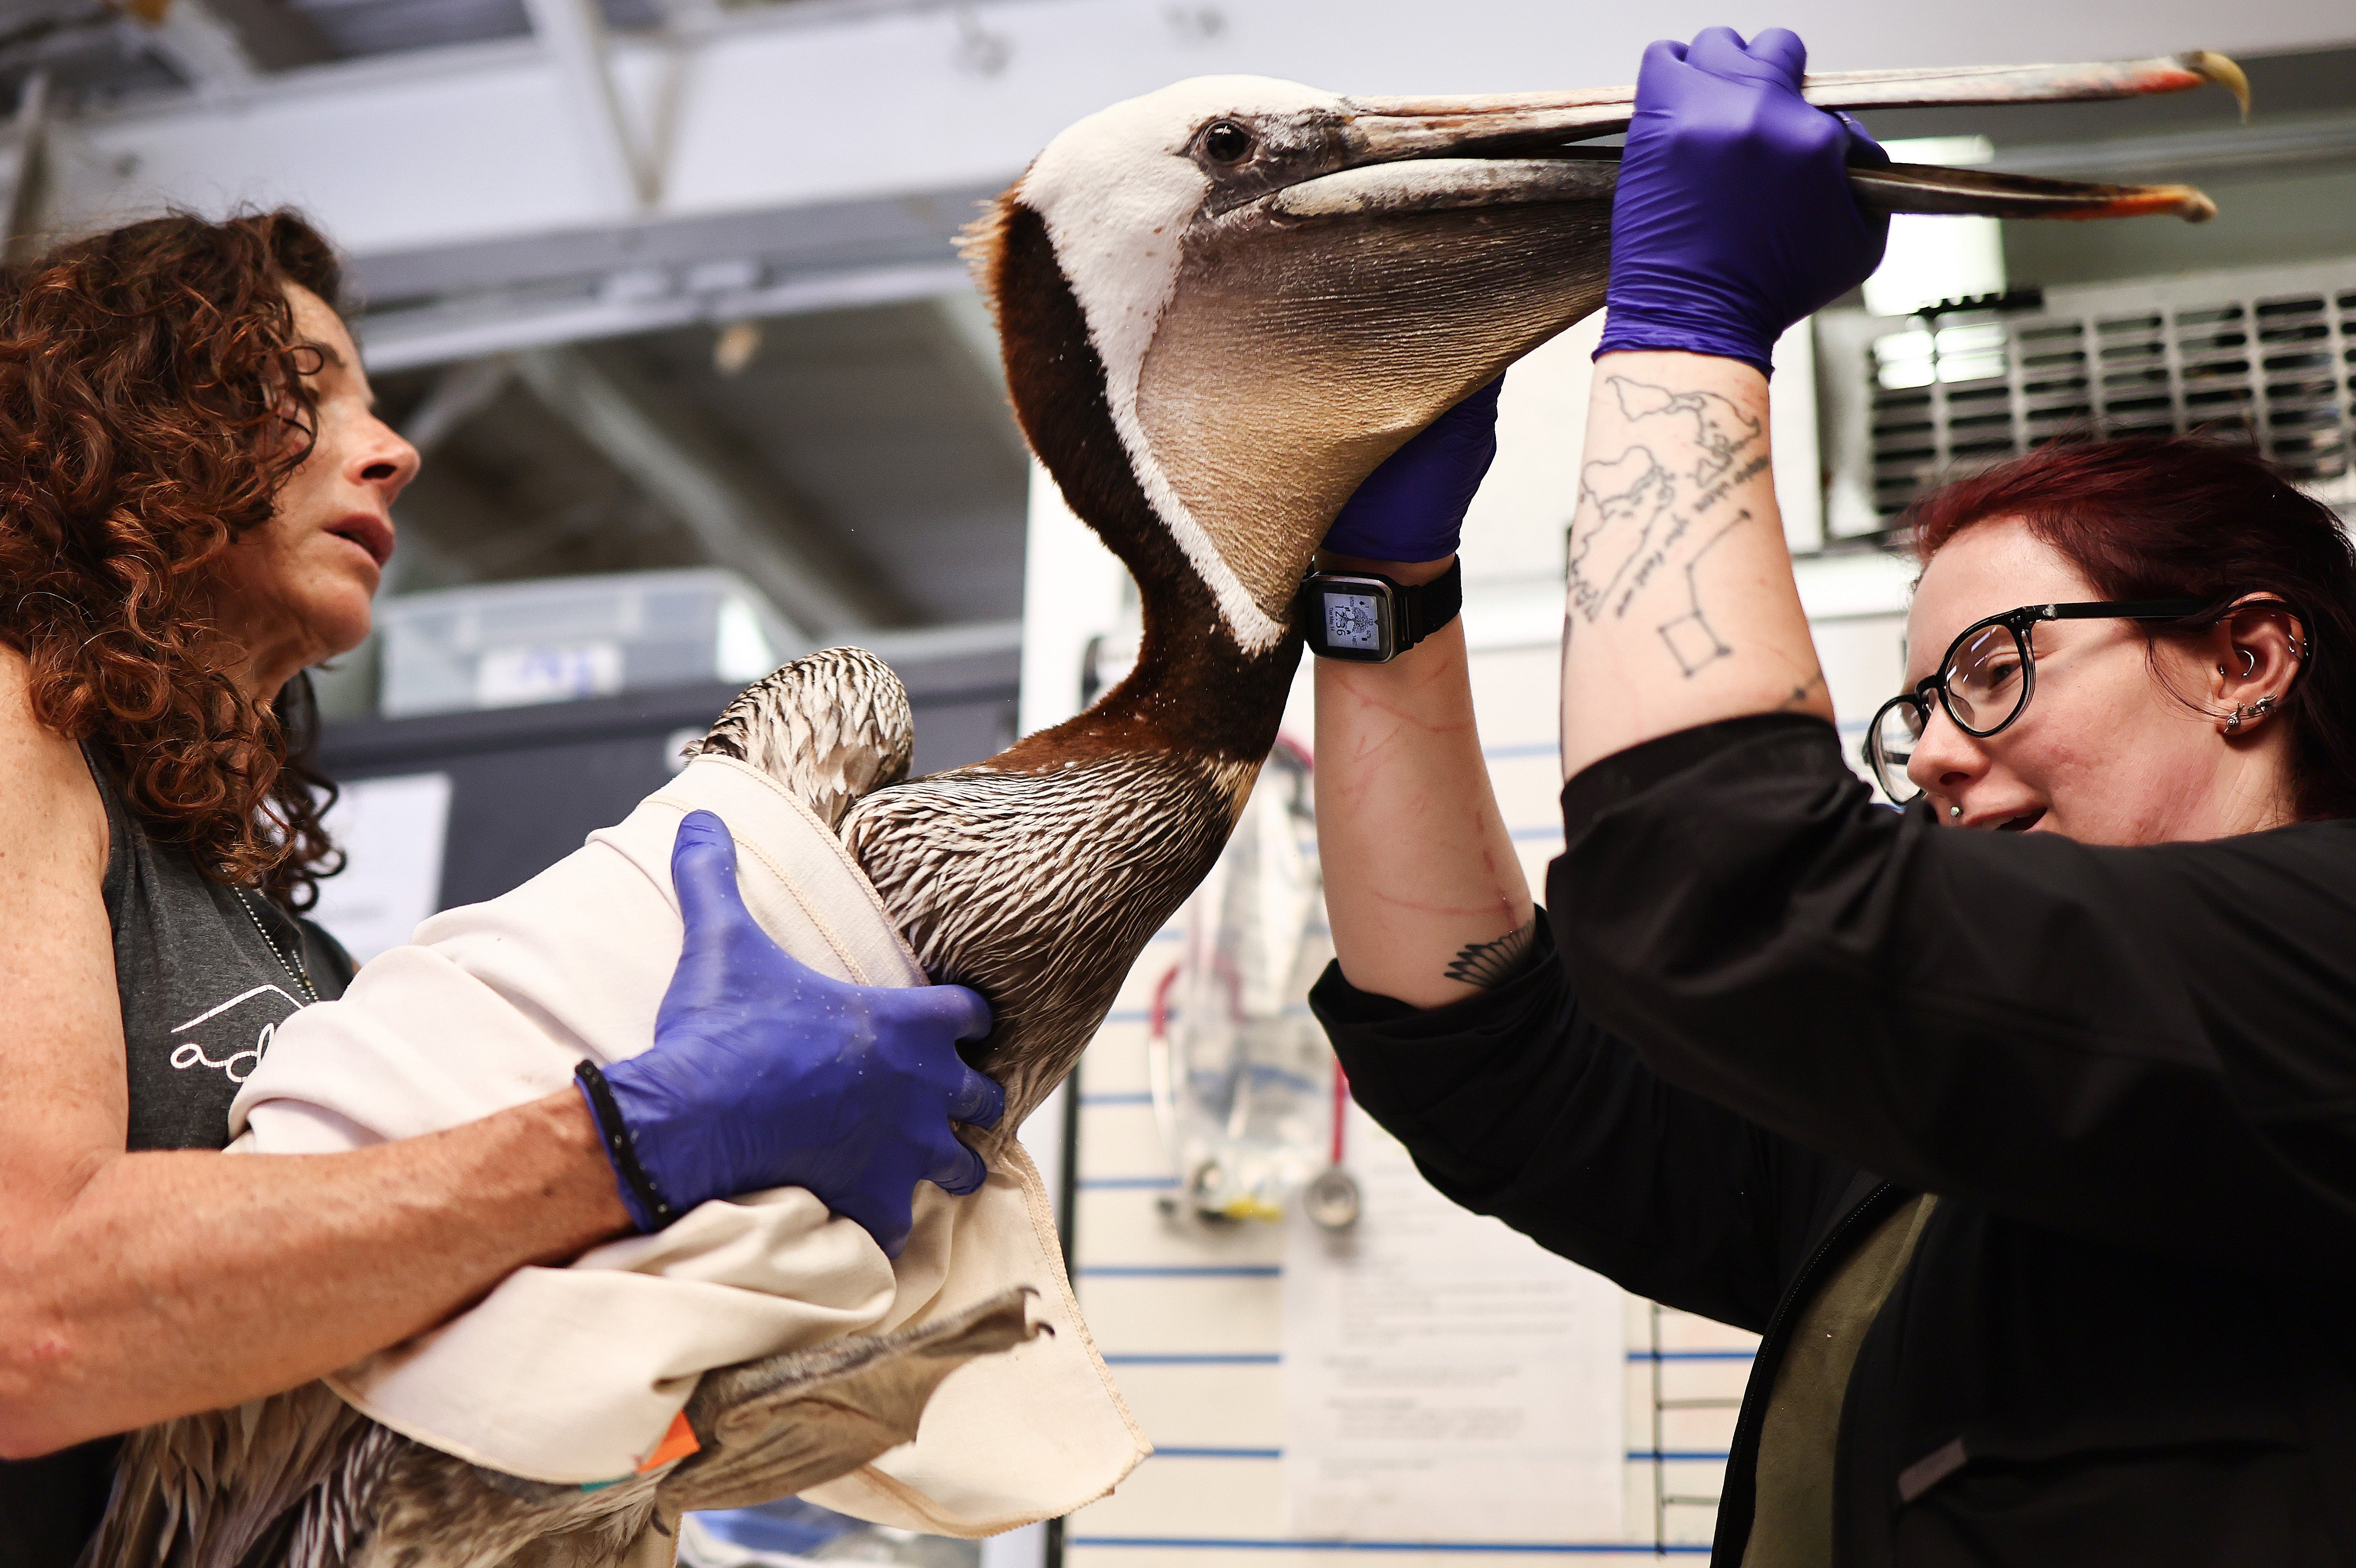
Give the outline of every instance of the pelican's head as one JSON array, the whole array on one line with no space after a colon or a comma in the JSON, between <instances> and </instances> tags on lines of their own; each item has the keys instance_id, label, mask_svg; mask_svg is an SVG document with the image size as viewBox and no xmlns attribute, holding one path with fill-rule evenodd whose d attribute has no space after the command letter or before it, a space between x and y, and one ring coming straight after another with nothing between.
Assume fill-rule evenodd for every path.
<instances>
[{"instance_id":1,"label":"pelican's head","mask_svg":"<svg viewBox=\"0 0 2356 1568\"><path fill-rule=\"evenodd\" d=\"M1616 151L1567 145L1626 126L1633 89L1451 99L1355 99L1270 78L1196 78L1101 111L1061 133L969 234L969 256L999 320L1010 390L1027 435L1074 506L1138 572L1185 571L1202 581L1226 630L1247 654L1279 644L1297 581L1330 521L1357 484L1417 429L1603 300ZM2196 55L2119 64L1810 77L1808 97L1830 107L2121 97L2239 78L2220 56ZM2197 215L2203 199L2179 187L2116 189L1940 170L1899 170L1861 193L1890 209L2094 216L2166 209Z\"/></svg>"}]
</instances>

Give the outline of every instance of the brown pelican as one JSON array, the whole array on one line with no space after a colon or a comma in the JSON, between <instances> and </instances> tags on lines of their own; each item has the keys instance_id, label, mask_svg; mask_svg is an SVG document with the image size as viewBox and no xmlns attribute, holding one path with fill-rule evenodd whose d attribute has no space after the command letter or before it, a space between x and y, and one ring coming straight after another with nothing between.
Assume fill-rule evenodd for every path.
<instances>
[{"instance_id":1,"label":"brown pelican","mask_svg":"<svg viewBox=\"0 0 2356 1568\"><path fill-rule=\"evenodd\" d=\"M1263 78L1191 81L1095 114L1059 135L969 234L969 257L996 315L1016 415L1071 505L1128 565L1140 585L1144 633L1134 672L1084 714L975 766L906 782L906 703L882 663L847 650L798 661L745 691L701 745L777 773L840 832L930 972L981 990L1000 1020L976 1062L1005 1083L1008 1112L983 1149L1007 1137L1078 1058L1142 946L1207 871L1270 747L1300 647L1286 622L1294 586L1342 500L1414 430L1602 301L1614 155L1569 145L1625 126L1631 90L1455 99L1355 99ZM594 1492L513 1479L413 1444L360 1419L319 1385L134 1434L93 1568L621 1563L684 1509L779 1498L848 1471L909 1434L933 1387L961 1360L1016 1343L1027 1330L1012 1296L908 1335L862 1337L707 1374L686 1411L701 1450L668 1467ZM2199 54L2110 65L1851 73L1809 79L1812 100L1848 108L2122 97L2241 80L2222 56ZM2186 187L2114 188L1907 166L1854 174L1860 199L1890 210L2040 216L2210 215L2207 199Z\"/></svg>"},{"instance_id":2,"label":"brown pelican","mask_svg":"<svg viewBox=\"0 0 2356 1568\"><path fill-rule=\"evenodd\" d=\"M1364 477L1437 414L1602 303L1617 152L1565 145L1626 128L1633 89L1450 99L1351 98L1268 78L1199 78L1105 110L1062 133L968 233L968 257L997 318L1010 395L1026 436L1073 508L1128 566L1140 587L1144 628L1134 672L1082 714L978 765L877 791L853 808L841 831L931 974L982 990L1001 1021L976 1064L1006 1085L1009 1130L1071 1069L1144 942L1205 874L1272 744L1300 646L1286 623L1296 586L1332 518ZM1854 72L1809 78L1808 97L1829 108L2123 98L2219 82L2243 95L2242 73L2224 56L2197 53L2097 65ZM2091 218L2166 212L2201 220L2215 208L2189 186L2115 188L1901 165L1851 175L1860 199L1891 211Z\"/></svg>"}]
</instances>

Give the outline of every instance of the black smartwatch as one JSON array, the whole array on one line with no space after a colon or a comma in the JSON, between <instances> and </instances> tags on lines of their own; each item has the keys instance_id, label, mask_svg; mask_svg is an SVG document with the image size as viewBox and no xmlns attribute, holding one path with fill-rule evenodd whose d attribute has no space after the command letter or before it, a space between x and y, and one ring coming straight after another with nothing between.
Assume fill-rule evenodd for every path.
<instances>
[{"instance_id":1,"label":"black smartwatch","mask_svg":"<svg viewBox=\"0 0 2356 1568\"><path fill-rule=\"evenodd\" d=\"M1418 644L1458 616L1462 603L1461 560L1452 561L1441 575L1423 585L1405 585L1379 574L1312 572L1303 581L1296 601L1296 618L1311 650L1321 657L1364 662L1387 662Z\"/></svg>"}]
</instances>

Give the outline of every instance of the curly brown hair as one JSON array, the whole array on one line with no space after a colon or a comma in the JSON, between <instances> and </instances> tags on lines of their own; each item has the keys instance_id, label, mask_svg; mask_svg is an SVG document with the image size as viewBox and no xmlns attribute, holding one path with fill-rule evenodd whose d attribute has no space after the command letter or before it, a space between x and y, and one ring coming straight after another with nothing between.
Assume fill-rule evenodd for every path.
<instances>
[{"instance_id":1,"label":"curly brown hair","mask_svg":"<svg viewBox=\"0 0 2356 1568\"><path fill-rule=\"evenodd\" d=\"M316 440L316 401L302 376L319 349L298 339L284 285L295 284L337 305L341 265L326 239L298 214L281 209L215 221L179 212L79 240L0 276L0 638L28 660L35 716L47 727L89 745L149 832L187 846L207 876L262 890L293 908L307 908L341 862L318 821L335 790L306 761L316 722L306 676L299 676L265 705L250 700L230 676L242 651L215 620L215 565L236 540L271 519L278 493Z\"/></svg>"}]
</instances>

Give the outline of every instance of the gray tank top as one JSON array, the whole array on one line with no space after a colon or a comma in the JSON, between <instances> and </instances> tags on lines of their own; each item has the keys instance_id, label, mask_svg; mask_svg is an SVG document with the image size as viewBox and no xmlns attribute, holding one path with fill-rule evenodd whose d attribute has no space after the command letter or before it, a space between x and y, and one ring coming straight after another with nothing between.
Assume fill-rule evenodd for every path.
<instances>
[{"instance_id":1,"label":"gray tank top","mask_svg":"<svg viewBox=\"0 0 2356 1568\"><path fill-rule=\"evenodd\" d=\"M128 1151L223 1148L229 1141L228 1111L240 1088L265 1055L278 1025L308 1001L337 997L353 972L349 956L316 925L289 916L260 893L228 888L204 878L187 849L150 839L128 812L113 782L84 748L106 811L110 844L102 892L111 924L128 1077ZM11 1568L70 1568L103 1513L119 1439L106 1437L28 1462L0 1461L0 1563Z\"/></svg>"},{"instance_id":2,"label":"gray tank top","mask_svg":"<svg viewBox=\"0 0 2356 1568\"><path fill-rule=\"evenodd\" d=\"M107 814L111 846L102 890L111 923L128 1073L130 1150L220 1149L228 1143L228 1107L267 1051L277 1026L304 1004L340 994L351 962L322 930L288 915L258 891L226 887L203 876L186 848L149 838L130 815L106 770L91 759Z\"/></svg>"}]
</instances>

